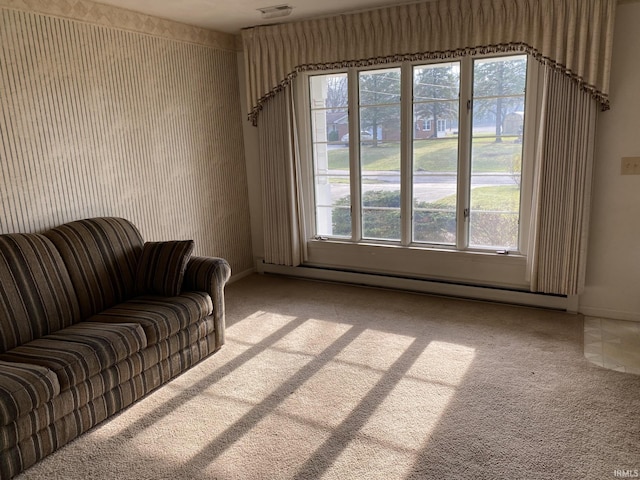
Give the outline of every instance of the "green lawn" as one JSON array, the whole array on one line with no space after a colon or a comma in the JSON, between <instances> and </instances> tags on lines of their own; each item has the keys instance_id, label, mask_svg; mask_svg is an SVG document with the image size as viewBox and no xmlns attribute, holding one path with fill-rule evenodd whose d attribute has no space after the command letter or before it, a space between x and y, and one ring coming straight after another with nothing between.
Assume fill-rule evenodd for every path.
<instances>
[{"instance_id":1,"label":"green lawn","mask_svg":"<svg viewBox=\"0 0 640 480\"><path fill-rule=\"evenodd\" d=\"M502 185L504 186L481 187L475 188L471 190L471 197L470 202L472 210L480 211L505 211L518 212L520 203L520 193L518 185Z\"/></svg>"},{"instance_id":2,"label":"green lawn","mask_svg":"<svg viewBox=\"0 0 640 480\"><path fill-rule=\"evenodd\" d=\"M519 171L521 144L517 143L511 138L506 138L500 143L496 143L493 137L479 138L474 139L473 150L473 173L504 172L508 173ZM438 172L455 172L457 165L457 149L458 141L457 137L426 140L415 140L414 145L414 167L415 171ZM363 171L400 171L400 147L398 143L382 143L377 146L364 145L360 148ZM330 169L347 169L349 162L349 150L346 146L328 151Z\"/></svg>"},{"instance_id":3,"label":"green lawn","mask_svg":"<svg viewBox=\"0 0 640 480\"><path fill-rule=\"evenodd\" d=\"M519 211L519 204L520 200L519 193L519 189L517 185L500 185L502 186L480 187L474 188L471 192L471 209L477 211ZM433 203L427 203L418 205L419 207L428 208L449 208L454 209L456 205L456 195L451 195L441 199Z\"/></svg>"},{"instance_id":4,"label":"green lawn","mask_svg":"<svg viewBox=\"0 0 640 480\"><path fill-rule=\"evenodd\" d=\"M471 209L477 211L507 211L518 212L520 199L518 186L514 185L499 185L488 187L477 187L472 189L471 198ZM388 207L399 207L400 197L399 191L370 191L365 193L364 203L369 206ZM415 206L422 209L434 209L455 210L456 206L456 195L450 195L433 202L418 202ZM349 205L350 201L349 196L345 196L336 202L336 205Z\"/></svg>"}]
</instances>

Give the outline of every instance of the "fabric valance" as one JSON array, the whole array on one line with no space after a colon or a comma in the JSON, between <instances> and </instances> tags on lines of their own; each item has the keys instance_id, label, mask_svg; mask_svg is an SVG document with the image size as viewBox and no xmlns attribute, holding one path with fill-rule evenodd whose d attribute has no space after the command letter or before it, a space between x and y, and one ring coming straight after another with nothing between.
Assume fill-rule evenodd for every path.
<instances>
[{"instance_id":1,"label":"fabric valance","mask_svg":"<svg viewBox=\"0 0 640 480\"><path fill-rule=\"evenodd\" d=\"M463 55L500 52L525 52L569 76L601 103L604 109L608 108L609 79L616 0L436 0L393 6L349 14L249 29L242 32L246 69L249 116L254 122L265 101L291 82L298 72L370 65L408 60L444 59Z\"/></svg>"}]
</instances>

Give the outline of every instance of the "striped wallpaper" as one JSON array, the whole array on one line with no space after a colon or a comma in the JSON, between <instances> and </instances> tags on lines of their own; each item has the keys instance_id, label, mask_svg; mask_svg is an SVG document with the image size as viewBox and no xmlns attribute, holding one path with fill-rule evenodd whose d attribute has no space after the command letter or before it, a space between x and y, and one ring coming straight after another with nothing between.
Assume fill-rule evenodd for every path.
<instances>
[{"instance_id":1,"label":"striped wallpaper","mask_svg":"<svg viewBox=\"0 0 640 480\"><path fill-rule=\"evenodd\" d=\"M196 254L222 256L229 261L235 274L252 268L252 259L246 171L244 159L236 52L37 13L0 7L0 233L38 231L75 219L105 215L127 217L139 227L145 240L195 239Z\"/></svg>"},{"instance_id":2,"label":"striped wallpaper","mask_svg":"<svg viewBox=\"0 0 640 480\"><path fill-rule=\"evenodd\" d=\"M241 37L226 33L214 31L148 15L138 12L88 0L0 0L0 7L39 13L45 15L71 19L102 26L110 27L158 36L228 50L242 50Z\"/></svg>"}]
</instances>

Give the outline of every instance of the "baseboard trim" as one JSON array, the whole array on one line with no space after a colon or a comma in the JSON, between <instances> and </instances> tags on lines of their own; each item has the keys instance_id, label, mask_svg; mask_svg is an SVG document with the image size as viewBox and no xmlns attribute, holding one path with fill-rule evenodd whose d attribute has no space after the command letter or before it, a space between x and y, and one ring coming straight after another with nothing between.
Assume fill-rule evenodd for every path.
<instances>
[{"instance_id":1,"label":"baseboard trim","mask_svg":"<svg viewBox=\"0 0 640 480\"><path fill-rule=\"evenodd\" d=\"M528 292L436 282L425 280L390 276L307 267L291 267L259 263L257 269L258 273L264 273L277 274L316 280L329 281L403 290L438 295L504 303L568 311L574 311L567 297L537 294Z\"/></svg>"},{"instance_id":2,"label":"baseboard trim","mask_svg":"<svg viewBox=\"0 0 640 480\"><path fill-rule=\"evenodd\" d=\"M622 311L618 310L585 306L580 306L579 312L586 316L606 318L610 319L632 321L636 322L640 322L640 314L635 312Z\"/></svg>"},{"instance_id":3,"label":"baseboard trim","mask_svg":"<svg viewBox=\"0 0 640 480\"><path fill-rule=\"evenodd\" d=\"M256 272L255 268L251 268L236 274L232 274L232 275L227 283L228 284L226 285L231 284L244 278Z\"/></svg>"}]
</instances>

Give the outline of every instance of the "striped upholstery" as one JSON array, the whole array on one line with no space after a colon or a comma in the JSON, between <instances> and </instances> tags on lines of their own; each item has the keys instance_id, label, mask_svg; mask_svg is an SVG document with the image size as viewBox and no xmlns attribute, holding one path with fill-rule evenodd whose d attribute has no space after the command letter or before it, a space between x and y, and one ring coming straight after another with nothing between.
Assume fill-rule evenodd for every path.
<instances>
[{"instance_id":1,"label":"striped upholstery","mask_svg":"<svg viewBox=\"0 0 640 480\"><path fill-rule=\"evenodd\" d=\"M50 401L60 393L60 387L56 375L49 369L35 365L0 361L0 425L4 426L33 410Z\"/></svg>"},{"instance_id":2,"label":"striped upholstery","mask_svg":"<svg viewBox=\"0 0 640 480\"><path fill-rule=\"evenodd\" d=\"M143 241L137 228L127 220L118 218L102 217L71 222L48 231L44 233L55 245L60 252L69 271L72 283L78 293L81 312L81 318L85 319L134 296L135 292L135 279L138 262L142 253Z\"/></svg>"},{"instance_id":3,"label":"striped upholstery","mask_svg":"<svg viewBox=\"0 0 640 480\"><path fill-rule=\"evenodd\" d=\"M225 323L224 325L225 314L224 287L231 275L231 268L227 261L221 258L213 257L191 257L187 267L184 279L184 290L204 291L211 296L214 307L215 334L217 348L220 348L224 343Z\"/></svg>"},{"instance_id":4,"label":"striped upholstery","mask_svg":"<svg viewBox=\"0 0 640 480\"><path fill-rule=\"evenodd\" d=\"M140 375L114 388L109 392L68 415L57 420L34 435L26 439L2 452L3 460L0 464L0 478L4 480L10 478L66 444L113 414L130 405L146 393L160 384L148 385L146 375Z\"/></svg>"},{"instance_id":5,"label":"striped upholstery","mask_svg":"<svg viewBox=\"0 0 640 480\"><path fill-rule=\"evenodd\" d=\"M173 359L170 364L166 364L166 369L154 374L152 377L171 378L190 366L195 357L191 352L192 348L214 331L212 317L207 317L168 339L133 355L104 371L62 392L49 403L32 411L10 424L0 428L0 445L11 446L27 438L57 420L78 409L121 384L160 364L164 365L169 358ZM187 350L191 356L191 361L183 355Z\"/></svg>"},{"instance_id":6,"label":"striped upholstery","mask_svg":"<svg viewBox=\"0 0 640 480\"><path fill-rule=\"evenodd\" d=\"M65 327L80 320L79 306L67 271L59 254L53 245L46 237L36 234L9 234L0 236L0 353Z\"/></svg>"},{"instance_id":7,"label":"striped upholstery","mask_svg":"<svg viewBox=\"0 0 640 480\"><path fill-rule=\"evenodd\" d=\"M143 357L139 352L126 360L132 360L125 366L125 361L121 362L105 371L98 374L62 392L48 403L20 417L10 424L0 427L0 445L12 446L31 436L61 418L79 409L118 385L142 373ZM121 379L117 378L120 372L124 373Z\"/></svg>"},{"instance_id":8,"label":"striped upholstery","mask_svg":"<svg viewBox=\"0 0 640 480\"><path fill-rule=\"evenodd\" d=\"M80 323L13 349L0 355L0 360L28 363L49 368L57 375L60 385L60 390L63 391L85 380L146 347L146 339L142 327L136 323L104 324L92 322L82 322Z\"/></svg>"},{"instance_id":9,"label":"striped upholstery","mask_svg":"<svg viewBox=\"0 0 640 480\"><path fill-rule=\"evenodd\" d=\"M194 248L193 239L183 241L147 242L143 246L142 256L138 268L136 280L138 294L154 294L168 296L176 296L180 294L182 286L185 269Z\"/></svg>"},{"instance_id":10,"label":"striped upholstery","mask_svg":"<svg viewBox=\"0 0 640 480\"><path fill-rule=\"evenodd\" d=\"M140 324L144 330L148 345L153 345L211 314L213 310L211 299L209 295L202 292L188 292L177 297L143 296L124 302L93 316L88 320L96 322L113 323L132 322Z\"/></svg>"},{"instance_id":11,"label":"striped upholstery","mask_svg":"<svg viewBox=\"0 0 640 480\"><path fill-rule=\"evenodd\" d=\"M190 290L195 290L204 291L215 297L224 287L231 275L231 269L227 261L221 258L213 257L202 257L192 256L188 264L184 279L184 288Z\"/></svg>"}]
</instances>

